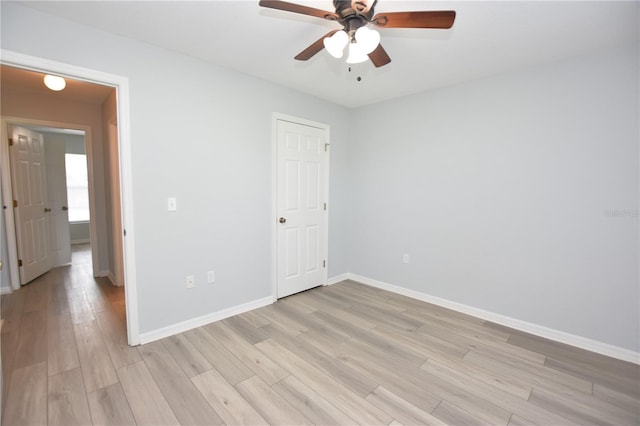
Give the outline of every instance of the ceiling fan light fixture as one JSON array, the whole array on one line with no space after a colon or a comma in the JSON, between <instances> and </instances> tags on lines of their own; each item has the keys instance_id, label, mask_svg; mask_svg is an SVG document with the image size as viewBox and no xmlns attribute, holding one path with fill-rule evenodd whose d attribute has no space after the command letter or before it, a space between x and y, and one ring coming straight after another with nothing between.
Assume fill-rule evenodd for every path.
<instances>
[{"instance_id":1,"label":"ceiling fan light fixture","mask_svg":"<svg viewBox=\"0 0 640 426\"><path fill-rule=\"evenodd\" d=\"M376 49L380 42L380 35L378 31L377 31L364 26L359 28L355 33L355 38L357 42L361 47L365 54L368 54L372 52Z\"/></svg>"},{"instance_id":2,"label":"ceiling fan light fixture","mask_svg":"<svg viewBox=\"0 0 640 426\"><path fill-rule=\"evenodd\" d=\"M356 42L349 43L349 54L346 61L349 64L355 64L364 62L369 59L367 55L360 44Z\"/></svg>"},{"instance_id":3,"label":"ceiling fan light fixture","mask_svg":"<svg viewBox=\"0 0 640 426\"><path fill-rule=\"evenodd\" d=\"M326 50L335 58L342 58L344 50L346 46L349 42L349 37L346 32L341 30L336 32L330 37L324 38L323 43Z\"/></svg>"},{"instance_id":4,"label":"ceiling fan light fixture","mask_svg":"<svg viewBox=\"0 0 640 426\"><path fill-rule=\"evenodd\" d=\"M63 90L66 86L66 81L62 77L50 75L46 75L44 78L44 83L46 87L53 91L59 91Z\"/></svg>"}]
</instances>

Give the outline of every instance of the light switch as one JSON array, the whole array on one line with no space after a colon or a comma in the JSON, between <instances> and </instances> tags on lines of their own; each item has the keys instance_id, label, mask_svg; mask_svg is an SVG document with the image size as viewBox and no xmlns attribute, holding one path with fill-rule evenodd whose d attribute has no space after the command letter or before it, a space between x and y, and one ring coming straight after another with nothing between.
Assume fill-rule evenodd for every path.
<instances>
[{"instance_id":1,"label":"light switch","mask_svg":"<svg viewBox=\"0 0 640 426\"><path fill-rule=\"evenodd\" d=\"M168 211L176 211L177 209L177 207L176 198L168 198Z\"/></svg>"}]
</instances>

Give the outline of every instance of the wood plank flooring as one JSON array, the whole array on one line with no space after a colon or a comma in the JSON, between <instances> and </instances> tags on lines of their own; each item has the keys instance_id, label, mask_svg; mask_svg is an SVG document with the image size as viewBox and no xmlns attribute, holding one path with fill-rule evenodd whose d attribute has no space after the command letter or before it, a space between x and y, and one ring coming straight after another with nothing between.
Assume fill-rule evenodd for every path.
<instances>
[{"instance_id":1,"label":"wood plank flooring","mask_svg":"<svg viewBox=\"0 0 640 426\"><path fill-rule=\"evenodd\" d=\"M291 296L271 305L136 348L126 346L123 289L111 286L107 280L92 278L88 246L74 250L72 266L55 269L16 292L1 297L2 339L2 425L119 425L322 424L524 425L529 424L554 425L587 424L640 425L640 366L560 344L422 302L349 281Z\"/></svg>"}]
</instances>

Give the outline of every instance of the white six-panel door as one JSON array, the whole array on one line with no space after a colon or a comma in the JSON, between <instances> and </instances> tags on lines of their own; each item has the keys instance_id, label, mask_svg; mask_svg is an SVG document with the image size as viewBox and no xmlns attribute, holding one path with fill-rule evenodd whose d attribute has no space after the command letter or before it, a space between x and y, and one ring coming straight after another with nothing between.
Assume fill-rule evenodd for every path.
<instances>
[{"instance_id":1,"label":"white six-panel door","mask_svg":"<svg viewBox=\"0 0 640 426\"><path fill-rule=\"evenodd\" d=\"M50 227L48 214L51 210L47 206L47 187L44 180L46 175L43 138L41 134L13 125L10 133L12 137L11 155L13 195L16 202L14 208L18 251L18 256L23 265L19 268L20 276L20 283L25 284L52 268L52 261L49 248Z\"/></svg>"},{"instance_id":2,"label":"white six-panel door","mask_svg":"<svg viewBox=\"0 0 640 426\"><path fill-rule=\"evenodd\" d=\"M325 182L327 151L326 153L328 130L283 120L277 120L277 212L278 216L277 247L277 298L283 297L324 284L326 277L325 270L326 205L326 193Z\"/></svg>"}]
</instances>

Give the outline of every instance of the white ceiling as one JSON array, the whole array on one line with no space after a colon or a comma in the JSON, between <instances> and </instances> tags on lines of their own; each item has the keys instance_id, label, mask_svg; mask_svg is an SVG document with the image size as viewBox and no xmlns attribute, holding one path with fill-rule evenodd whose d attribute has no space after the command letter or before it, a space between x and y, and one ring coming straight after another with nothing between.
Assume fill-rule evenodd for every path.
<instances>
[{"instance_id":1,"label":"white ceiling","mask_svg":"<svg viewBox=\"0 0 640 426\"><path fill-rule=\"evenodd\" d=\"M261 8L256 1L217 1L115 1L21 2L26 6L87 25L200 58L205 61L252 75L349 107L354 107L574 56L615 46L639 42L639 2L589 1L450 1L446 2L415 0L411 1L379 0L375 12L414 10L456 10L457 18L451 30L381 29L382 43L393 61L388 65L377 69L369 62L352 66L351 73L343 60L334 59L324 50L307 62L294 61L295 55L339 24L297 14ZM292 1L332 12L332 0Z\"/></svg>"}]
</instances>

